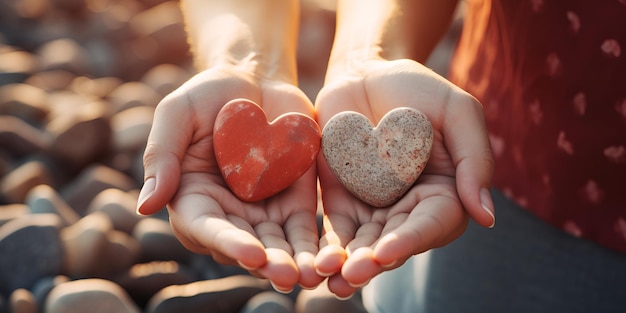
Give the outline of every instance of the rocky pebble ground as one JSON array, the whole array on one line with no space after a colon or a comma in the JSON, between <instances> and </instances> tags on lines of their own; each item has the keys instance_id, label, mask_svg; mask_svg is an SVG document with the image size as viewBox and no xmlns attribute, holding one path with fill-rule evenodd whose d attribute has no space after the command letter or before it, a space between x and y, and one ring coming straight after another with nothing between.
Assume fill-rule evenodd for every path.
<instances>
[{"instance_id":1,"label":"rocky pebble ground","mask_svg":"<svg viewBox=\"0 0 626 313\"><path fill-rule=\"evenodd\" d=\"M333 299L326 294L316 298L297 290L287 295L274 292L267 281L253 277L241 269L218 264L208 256L191 253L178 242L170 229L166 210L149 217L135 215L136 199L143 180L142 156L155 107L162 98L189 78L194 72L177 1L149 0L0 0L0 313L63 312L121 313L130 312L315 312L321 310L319 298ZM301 87L312 95L319 89L334 26L334 16L330 10L304 1L300 44L303 48L297 59L301 67ZM337 302L342 313L349 309L344 302Z\"/></svg>"}]
</instances>

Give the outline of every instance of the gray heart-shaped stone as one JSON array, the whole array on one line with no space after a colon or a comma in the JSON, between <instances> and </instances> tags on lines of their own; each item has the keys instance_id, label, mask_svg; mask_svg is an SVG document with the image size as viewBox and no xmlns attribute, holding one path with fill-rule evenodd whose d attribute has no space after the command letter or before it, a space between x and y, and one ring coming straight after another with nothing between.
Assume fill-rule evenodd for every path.
<instances>
[{"instance_id":1,"label":"gray heart-shaped stone","mask_svg":"<svg viewBox=\"0 0 626 313\"><path fill-rule=\"evenodd\" d=\"M322 151L326 161L331 170L341 183L354 195L366 203L375 207L385 207L391 205L400 199L416 181L424 169L429 159L433 140L433 132L431 124L425 114L413 108L402 107L390 111L384 116L376 127L362 114L355 112L343 112L330 119L322 131Z\"/></svg>"}]
</instances>

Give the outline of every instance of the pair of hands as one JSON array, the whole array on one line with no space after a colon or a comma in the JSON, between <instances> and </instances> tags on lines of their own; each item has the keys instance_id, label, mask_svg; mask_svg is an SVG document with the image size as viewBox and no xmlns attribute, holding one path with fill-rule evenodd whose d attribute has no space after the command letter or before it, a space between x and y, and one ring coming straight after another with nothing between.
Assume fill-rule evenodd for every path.
<instances>
[{"instance_id":1,"label":"pair of hands","mask_svg":"<svg viewBox=\"0 0 626 313\"><path fill-rule=\"evenodd\" d=\"M311 289L328 277L328 288L340 298L348 297L379 273L401 266L410 256L447 244L462 234L470 216L483 226L492 226L495 222L489 188L493 167L493 162L480 104L471 96L417 62L406 60L372 60L363 63L353 71L327 82L318 95L315 109L303 92L293 85L254 76L244 69L235 67L217 67L201 72L164 99L157 107L144 158L146 180L139 199L138 210L141 214L152 214L167 204L172 228L183 245L194 252L208 254L221 263L241 266L255 275L269 279L277 291L288 292L297 284ZM418 108L430 118L435 133L430 161L418 181L399 202L387 208L372 208L351 195L334 177L320 153L317 164L286 190L265 200L253 203L242 202L231 193L222 178L214 157L212 142L213 122L222 105L235 98L246 98L260 105L270 120L286 112L300 112L316 118L321 127L337 113L348 110L360 112L376 124L388 110L398 107ZM316 224L318 175L321 187L324 212L324 231L319 240Z\"/></svg>"}]
</instances>

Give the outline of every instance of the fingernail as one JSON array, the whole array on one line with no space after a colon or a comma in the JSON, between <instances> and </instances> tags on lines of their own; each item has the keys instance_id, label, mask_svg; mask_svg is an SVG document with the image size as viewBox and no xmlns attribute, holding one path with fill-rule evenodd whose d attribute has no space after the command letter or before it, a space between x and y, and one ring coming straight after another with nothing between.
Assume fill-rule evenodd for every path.
<instances>
[{"instance_id":1,"label":"fingernail","mask_svg":"<svg viewBox=\"0 0 626 313\"><path fill-rule=\"evenodd\" d=\"M273 283L275 282L270 281L270 283L275 290L280 293L284 294L288 294L292 292L293 290L293 288L287 289L282 289L278 287Z\"/></svg>"},{"instance_id":2,"label":"fingernail","mask_svg":"<svg viewBox=\"0 0 626 313\"><path fill-rule=\"evenodd\" d=\"M247 266L241 262L239 261L236 262L240 265L239 266L246 270L251 271L253 271L257 269L258 268L252 268L254 267Z\"/></svg>"},{"instance_id":3,"label":"fingernail","mask_svg":"<svg viewBox=\"0 0 626 313\"><path fill-rule=\"evenodd\" d=\"M368 284L370 280L368 280L363 283L359 284L355 284L348 282L349 285L354 288L360 288Z\"/></svg>"},{"instance_id":4,"label":"fingernail","mask_svg":"<svg viewBox=\"0 0 626 313\"><path fill-rule=\"evenodd\" d=\"M492 228L495 226L495 217L492 198L490 193L488 189L484 188L483 187L480 191L480 195L481 205L484 210L491 216L492 220L492 222L490 226L487 227Z\"/></svg>"},{"instance_id":5,"label":"fingernail","mask_svg":"<svg viewBox=\"0 0 626 313\"><path fill-rule=\"evenodd\" d=\"M341 297L335 294L334 293L335 298L339 300L344 301L348 300L352 298L353 294L351 294L345 297Z\"/></svg>"},{"instance_id":6,"label":"fingernail","mask_svg":"<svg viewBox=\"0 0 626 313\"><path fill-rule=\"evenodd\" d=\"M145 215L141 211L141 209L144 203L153 195L155 189L156 183L156 179L153 177L149 177L144 183L144 184L141 189L140 193L138 197L137 208L137 214L141 215Z\"/></svg>"},{"instance_id":7,"label":"fingernail","mask_svg":"<svg viewBox=\"0 0 626 313\"><path fill-rule=\"evenodd\" d=\"M325 277L329 277L333 275L335 273L327 273L320 270L316 268L316 273L320 276Z\"/></svg>"}]
</instances>

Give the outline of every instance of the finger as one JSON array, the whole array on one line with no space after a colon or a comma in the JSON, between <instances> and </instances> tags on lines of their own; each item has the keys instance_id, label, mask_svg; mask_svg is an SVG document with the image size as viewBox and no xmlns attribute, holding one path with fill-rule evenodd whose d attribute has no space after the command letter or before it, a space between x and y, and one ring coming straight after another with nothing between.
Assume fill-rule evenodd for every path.
<instances>
[{"instance_id":1,"label":"finger","mask_svg":"<svg viewBox=\"0 0 626 313\"><path fill-rule=\"evenodd\" d=\"M265 251L267 255L267 262L265 266L259 268L258 273L269 279L275 290L284 293L290 293L298 282L299 276L297 267L291 256L283 249L267 248Z\"/></svg>"},{"instance_id":2,"label":"finger","mask_svg":"<svg viewBox=\"0 0 626 313\"><path fill-rule=\"evenodd\" d=\"M314 263L318 250L319 245L318 240L318 236L315 212L303 212L297 213L290 217L285 224L284 228L289 242L294 250L294 259L299 270L300 275L299 282L300 286L307 289L316 287L323 281L324 277L318 275L315 269Z\"/></svg>"},{"instance_id":3,"label":"finger","mask_svg":"<svg viewBox=\"0 0 626 313\"><path fill-rule=\"evenodd\" d=\"M374 258L373 250L369 247L363 247L357 249L348 257L343 266L340 274L351 287L358 288L367 284L373 277L382 272L382 267Z\"/></svg>"},{"instance_id":4,"label":"finger","mask_svg":"<svg viewBox=\"0 0 626 313\"><path fill-rule=\"evenodd\" d=\"M337 298L344 300L349 299L359 288L352 287L341 275L337 274L328 278L328 288L331 292L335 294Z\"/></svg>"},{"instance_id":5,"label":"finger","mask_svg":"<svg viewBox=\"0 0 626 313\"><path fill-rule=\"evenodd\" d=\"M193 118L187 106L180 102L179 98L172 97L164 99L156 108L152 128L148 139L143 161L144 169L144 183L138 199L137 212L144 215L152 214L163 208L172 198L178 188L181 171L181 161L192 137L193 128L190 122Z\"/></svg>"},{"instance_id":6,"label":"finger","mask_svg":"<svg viewBox=\"0 0 626 313\"><path fill-rule=\"evenodd\" d=\"M293 252L291 245L287 241L282 227L278 224L271 222L263 222L255 225L254 230L258 237L265 247L265 251L267 255L267 263L257 271L265 277L270 280L274 288L278 291L284 293L288 293L292 291L296 283L297 285L299 278L299 273L298 268L292 256Z\"/></svg>"},{"instance_id":7,"label":"finger","mask_svg":"<svg viewBox=\"0 0 626 313\"><path fill-rule=\"evenodd\" d=\"M344 246L354 237L355 229L354 223L349 217L339 214L324 215L323 226L324 233L320 241L320 250L316 256L314 264L316 271L320 276L327 277L339 272L347 256Z\"/></svg>"},{"instance_id":8,"label":"finger","mask_svg":"<svg viewBox=\"0 0 626 313\"><path fill-rule=\"evenodd\" d=\"M388 231L384 229L382 237L375 243L373 251L373 258L385 268L390 268L398 265L409 257L443 245L453 240L456 236L460 235L467 224L467 219L459 202L454 197L446 196L430 196L421 200L404 221L390 221L389 224L399 224Z\"/></svg>"},{"instance_id":9,"label":"finger","mask_svg":"<svg viewBox=\"0 0 626 313\"><path fill-rule=\"evenodd\" d=\"M202 247L208 251L220 253L226 257L236 261L240 266L248 270L254 270L263 267L267 262L267 258L263 244L256 238L250 226L240 225L240 222L228 220L217 202L210 198L196 194L182 194L173 199L170 205L170 219L173 226L184 240L194 245Z\"/></svg>"},{"instance_id":10,"label":"finger","mask_svg":"<svg viewBox=\"0 0 626 313\"><path fill-rule=\"evenodd\" d=\"M464 92L460 91L452 94L450 103L443 126L445 143L456 167L456 184L459 196L465 208L472 218L479 224L486 227L493 227L495 223L495 211L489 190L494 169L494 163L483 115L482 107L478 101Z\"/></svg>"}]
</instances>

